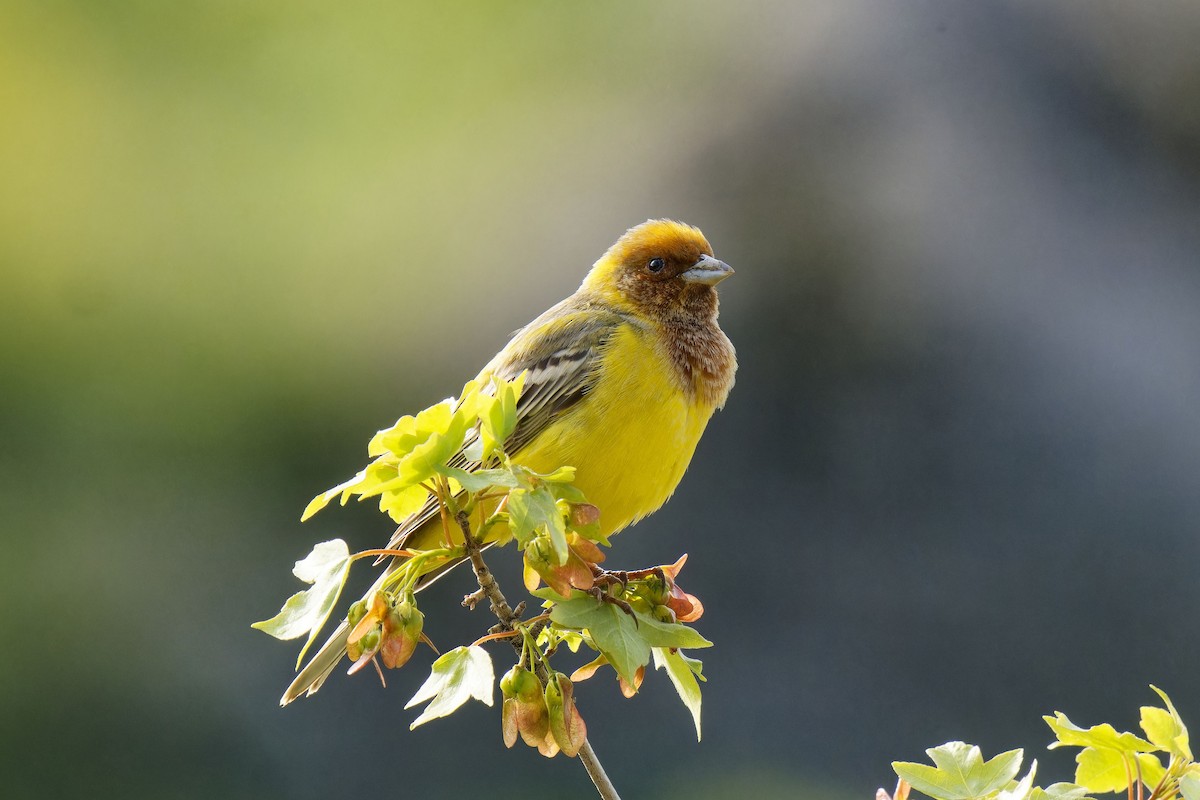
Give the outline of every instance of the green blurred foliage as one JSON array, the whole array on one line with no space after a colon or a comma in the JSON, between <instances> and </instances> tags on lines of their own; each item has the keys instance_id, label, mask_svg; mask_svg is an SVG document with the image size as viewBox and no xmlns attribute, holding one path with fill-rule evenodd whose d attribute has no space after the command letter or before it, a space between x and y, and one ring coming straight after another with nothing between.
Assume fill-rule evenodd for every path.
<instances>
[{"instance_id":1,"label":"green blurred foliage","mask_svg":"<svg viewBox=\"0 0 1200 800\"><path fill-rule=\"evenodd\" d=\"M0 707L0 761L12 790L160 796L173 775L178 796L230 796L280 788L280 777L253 767L271 749L229 715L232 697L261 697L252 727L288 724L272 703L287 668L272 661L269 681L231 691L263 650L240 630L285 587L287 564L312 536L296 523L305 496L354 463L366 432L471 375L510 330L567 292L611 239L650 210L613 207L602 196L669 150L670 138L641 124L643 117L689 114L720 61L694 54L714 45L729 11L715 8L677 29L680 6L372 3L350 8L321 3L83 2L5 3L0 38L0 259L5 287L0 293L0 437L0 506L4 511L6 561L20 566L0 590L0 635L26 643L23 657L0 660L0 681L34 691L5 692ZM511 312L481 321L475 312L484 296ZM562 225L604 205L594 230ZM357 533L364 542L380 530L375 523ZM278 580L257 575L269 563Z\"/></svg>"}]
</instances>

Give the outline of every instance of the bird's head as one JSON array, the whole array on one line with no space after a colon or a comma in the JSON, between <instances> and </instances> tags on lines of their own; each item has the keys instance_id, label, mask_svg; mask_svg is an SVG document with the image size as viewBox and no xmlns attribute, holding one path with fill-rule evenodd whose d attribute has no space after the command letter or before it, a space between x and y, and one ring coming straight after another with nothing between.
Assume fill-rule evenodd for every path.
<instances>
[{"instance_id":1,"label":"bird's head","mask_svg":"<svg viewBox=\"0 0 1200 800\"><path fill-rule=\"evenodd\" d=\"M714 258L711 246L697 228L670 220L649 220L628 230L596 263L584 281L582 289L597 294L617 307L632 307L670 315L716 313L716 284L734 272L728 265Z\"/></svg>"}]
</instances>

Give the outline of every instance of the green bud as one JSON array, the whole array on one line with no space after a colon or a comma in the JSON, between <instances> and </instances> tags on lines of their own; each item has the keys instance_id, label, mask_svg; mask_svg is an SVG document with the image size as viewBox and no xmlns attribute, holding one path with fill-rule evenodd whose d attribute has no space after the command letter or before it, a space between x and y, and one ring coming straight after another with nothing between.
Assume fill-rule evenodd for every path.
<instances>
[{"instance_id":1,"label":"green bud","mask_svg":"<svg viewBox=\"0 0 1200 800\"><path fill-rule=\"evenodd\" d=\"M563 753L570 757L575 757L586 738L586 727L574 703L573 685L567 677L560 673L554 673L546 687L545 700L549 718L549 731Z\"/></svg>"},{"instance_id":2,"label":"green bud","mask_svg":"<svg viewBox=\"0 0 1200 800\"><path fill-rule=\"evenodd\" d=\"M531 541L527 547L527 558L530 551L532 551L533 557L530 563L544 564L548 565L557 563L557 556L555 552L553 544L547 536L539 536Z\"/></svg>"},{"instance_id":3,"label":"green bud","mask_svg":"<svg viewBox=\"0 0 1200 800\"><path fill-rule=\"evenodd\" d=\"M367 604L365 600L359 600L352 604L348 611L348 621L351 628L358 624L365 615L367 611Z\"/></svg>"},{"instance_id":4,"label":"green bud","mask_svg":"<svg viewBox=\"0 0 1200 800\"><path fill-rule=\"evenodd\" d=\"M653 608L652 616L658 621L666 623L673 623L677 622L675 613L672 609L665 605L658 605Z\"/></svg>"},{"instance_id":5,"label":"green bud","mask_svg":"<svg viewBox=\"0 0 1200 800\"><path fill-rule=\"evenodd\" d=\"M411 595L389 610L383 625L383 639L380 649L383 662L386 667L394 669L406 663L414 653L422 632L424 616L412 601Z\"/></svg>"},{"instance_id":6,"label":"green bud","mask_svg":"<svg viewBox=\"0 0 1200 800\"><path fill-rule=\"evenodd\" d=\"M366 633L358 642L359 647L363 653L375 651L379 645L381 634L379 628L374 628Z\"/></svg>"},{"instance_id":7,"label":"green bud","mask_svg":"<svg viewBox=\"0 0 1200 800\"><path fill-rule=\"evenodd\" d=\"M503 695L507 698L512 698L517 695L517 691L515 687L515 675L520 666L516 664L502 677L499 684Z\"/></svg>"},{"instance_id":8,"label":"green bud","mask_svg":"<svg viewBox=\"0 0 1200 800\"><path fill-rule=\"evenodd\" d=\"M518 665L515 677L514 688L518 696L525 700L529 700L535 698L541 698L543 692L543 688L540 680L535 673Z\"/></svg>"},{"instance_id":9,"label":"green bud","mask_svg":"<svg viewBox=\"0 0 1200 800\"><path fill-rule=\"evenodd\" d=\"M549 720L540 682L535 674L519 664L513 667L502 677L500 684L504 699L502 706L502 730L506 746L512 747L518 735L530 746L544 751L549 733Z\"/></svg>"},{"instance_id":10,"label":"green bud","mask_svg":"<svg viewBox=\"0 0 1200 800\"><path fill-rule=\"evenodd\" d=\"M555 673L548 682L545 687L544 694L545 702L552 715L557 710L561 713L562 703L563 705L562 692L559 682L559 673Z\"/></svg>"},{"instance_id":11,"label":"green bud","mask_svg":"<svg viewBox=\"0 0 1200 800\"><path fill-rule=\"evenodd\" d=\"M666 603L670 596L670 587L661 577L652 573L640 581L636 592L639 596L644 597L653 605L660 605Z\"/></svg>"}]
</instances>

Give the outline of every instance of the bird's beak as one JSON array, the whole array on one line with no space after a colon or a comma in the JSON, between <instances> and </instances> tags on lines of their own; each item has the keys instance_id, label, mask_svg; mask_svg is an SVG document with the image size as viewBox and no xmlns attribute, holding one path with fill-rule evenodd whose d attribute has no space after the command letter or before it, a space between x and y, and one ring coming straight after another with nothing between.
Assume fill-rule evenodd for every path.
<instances>
[{"instance_id":1,"label":"bird's beak","mask_svg":"<svg viewBox=\"0 0 1200 800\"><path fill-rule=\"evenodd\" d=\"M734 273L733 269L723 262L707 255L702 255L695 265L680 274L681 278L687 282L700 284L708 286L714 286Z\"/></svg>"}]
</instances>

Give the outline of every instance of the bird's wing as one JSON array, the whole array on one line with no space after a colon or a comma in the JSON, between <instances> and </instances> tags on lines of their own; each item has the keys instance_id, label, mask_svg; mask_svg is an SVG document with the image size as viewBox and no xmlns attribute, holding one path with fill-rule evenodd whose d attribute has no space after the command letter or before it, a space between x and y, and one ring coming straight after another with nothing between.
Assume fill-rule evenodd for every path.
<instances>
[{"instance_id":1,"label":"bird's wing","mask_svg":"<svg viewBox=\"0 0 1200 800\"><path fill-rule=\"evenodd\" d=\"M580 301L572 297L553 307L515 334L507 346L481 371L479 378L486 379L493 375L509 381L527 373L517 408L517 425L505 444L506 453L515 456L549 426L555 417L582 400L596 380L602 353L613 332L622 324L639 324L613 310ZM387 549L403 548L409 536L439 514L436 501L431 497L424 507L400 524L391 539ZM448 461L451 466L470 471L479 468L479 463L468 459L462 450ZM464 446L465 450L477 434L471 434Z\"/></svg>"},{"instance_id":2,"label":"bird's wing","mask_svg":"<svg viewBox=\"0 0 1200 800\"><path fill-rule=\"evenodd\" d=\"M614 331L623 324L635 324L628 317L606 308L593 306L572 309L569 300L547 312L518 333L481 374L513 380L523 373L527 374L517 408L518 421L515 430L506 442L506 452L515 456L548 426L556 416L577 403L591 390L598 376L601 358Z\"/></svg>"}]
</instances>

